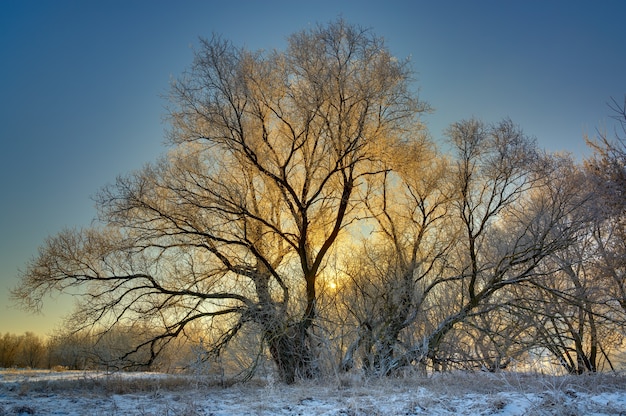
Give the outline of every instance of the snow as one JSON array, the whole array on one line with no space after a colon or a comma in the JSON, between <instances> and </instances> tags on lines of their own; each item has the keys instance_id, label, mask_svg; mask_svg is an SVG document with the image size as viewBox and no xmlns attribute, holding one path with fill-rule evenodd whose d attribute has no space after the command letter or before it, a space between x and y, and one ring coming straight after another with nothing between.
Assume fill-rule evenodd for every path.
<instances>
[{"instance_id":1,"label":"snow","mask_svg":"<svg viewBox=\"0 0 626 416\"><path fill-rule=\"evenodd\" d=\"M608 376L580 376L576 378L553 378L490 375L480 374L457 374L405 379L362 380L330 379L323 381L303 381L290 386L263 379L224 388L201 378L151 373L122 373L110 374L99 372L0 370L0 415L163 415L204 416L259 415L341 415L346 416L369 415L561 415L626 415L626 384L623 377L615 378Z\"/></svg>"}]
</instances>

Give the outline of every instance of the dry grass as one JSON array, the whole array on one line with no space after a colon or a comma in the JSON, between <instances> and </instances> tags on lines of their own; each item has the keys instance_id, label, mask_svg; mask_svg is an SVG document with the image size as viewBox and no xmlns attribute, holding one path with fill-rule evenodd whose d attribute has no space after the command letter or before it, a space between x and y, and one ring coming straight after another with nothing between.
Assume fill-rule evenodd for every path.
<instances>
[{"instance_id":1,"label":"dry grass","mask_svg":"<svg viewBox=\"0 0 626 416\"><path fill-rule=\"evenodd\" d=\"M5 388L11 391L16 391L20 394L35 393L62 393L67 392L78 393L82 392L107 395L114 394L130 394L160 391L168 391L172 392L184 390L215 387L220 385L219 381L209 378L178 375L163 375L155 374L154 376L130 377L126 374L104 374L86 372L80 377L74 377L49 380L44 379L38 380L34 373L27 371L23 373L18 372L10 374L18 374L23 377L12 383L7 383Z\"/></svg>"},{"instance_id":2,"label":"dry grass","mask_svg":"<svg viewBox=\"0 0 626 416\"><path fill-rule=\"evenodd\" d=\"M491 373L454 372L423 376L400 378L333 377L317 381L302 380L294 387L312 387L316 385L328 387L339 394L366 395L373 390L383 393L395 393L424 388L446 395L456 396L463 394L493 394L505 392L517 392L531 394L550 392L560 392L564 394L575 391L591 394L609 392L626 391L626 374L601 373L575 376L571 375L561 376L504 372L495 374ZM214 378L196 376L155 374L151 376L131 377L123 373L116 373L105 375L86 372L79 377L54 380L37 380L36 374L41 372L26 370L5 371L4 374L13 374L23 376L27 380L16 383L24 392L61 392L70 390L74 391L101 392L107 394L126 394L148 392L159 390L170 391L187 390L191 388L219 388L235 386L245 389L283 389L288 387L272 380L256 379L244 384L225 383ZM15 385L9 388L15 389Z\"/></svg>"},{"instance_id":3,"label":"dry grass","mask_svg":"<svg viewBox=\"0 0 626 416\"><path fill-rule=\"evenodd\" d=\"M446 395L457 396L461 394L493 394L505 392L515 392L531 394L536 394L548 391L558 391L564 393L574 391L592 394L611 392L626 391L626 374L608 373L557 376L527 373L513 373L456 372L437 374L425 377L416 376L405 378L361 379L357 378L349 379L340 378L334 381L339 390L367 391L371 389L396 392L424 388Z\"/></svg>"}]
</instances>

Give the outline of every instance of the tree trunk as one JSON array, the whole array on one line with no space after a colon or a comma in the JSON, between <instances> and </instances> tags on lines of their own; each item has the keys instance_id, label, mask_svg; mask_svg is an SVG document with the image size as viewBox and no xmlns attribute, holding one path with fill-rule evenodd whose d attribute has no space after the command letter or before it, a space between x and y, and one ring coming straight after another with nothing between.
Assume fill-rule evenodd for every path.
<instances>
[{"instance_id":1,"label":"tree trunk","mask_svg":"<svg viewBox=\"0 0 626 416\"><path fill-rule=\"evenodd\" d=\"M316 373L314 355L310 343L310 336L302 323L287 325L281 329L275 329L266 332L266 337L273 360L277 367L281 380L288 384L293 383L297 377L306 378L312 378Z\"/></svg>"}]
</instances>

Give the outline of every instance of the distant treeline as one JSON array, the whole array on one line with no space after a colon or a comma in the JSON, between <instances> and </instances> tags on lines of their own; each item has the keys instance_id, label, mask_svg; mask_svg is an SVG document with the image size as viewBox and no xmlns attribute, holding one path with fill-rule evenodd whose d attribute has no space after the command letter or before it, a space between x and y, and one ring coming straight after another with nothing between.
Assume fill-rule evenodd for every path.
<instances>
[{"instance_id":1,"label":"distant treeline","mask_svg":"<svg viewBox=\"0 0 626 416\"><path fill-rule=\"evenodd\" d=\"M135 363L145 361L145 356L125 356L130 346L137 342L137 336L129 330L117 328L102 335L97 333L61 331L48 337L43 337L31 332L26 332L20 335L11 333L6 333L0 336L0 368L32 368L49 369L60 368L70 370L145 370L178 371L190 370L198 353L194 344L188 340L184 343L180 343L171 346L167 353L162 356L150 366L143 366Z\"/></svg>"}]
</instances>

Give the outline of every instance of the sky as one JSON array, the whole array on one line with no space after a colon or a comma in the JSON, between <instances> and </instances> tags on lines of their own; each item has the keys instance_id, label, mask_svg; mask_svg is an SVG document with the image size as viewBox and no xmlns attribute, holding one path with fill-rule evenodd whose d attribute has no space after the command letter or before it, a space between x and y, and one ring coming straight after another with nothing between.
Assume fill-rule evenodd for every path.
<instances>
[{"instance_id":1,"label":"sky","mask_svg":"<svg viewBox=\"0 0 626 416\"><path fill-rule=\"evenodd\" d=\"M90 226L96 214L92 197L106 184L152 161L168 150L164 143L166 97L170 83L190 65L199 38L217 34L251 50L284 49L289 34L342 18L384 37L391 52L400 59L410 57L421 97L436 110L424 118L434 139L441 140L448 124L473 117L494 123L507 116L548 151L567 151L580 160L589 154L583 135L594 135L597 129L612 129L608 102L612 97L620 101L626 94L626 3L622 0L521 0L297 1L175 1L143 0L72 1L0 0L0 332L53 334L73 305L73 299L65 296L51 298L38 316L18 309L8 294L18 283L18 273L48 237L68 228Z\"/></svg>"}]
</instances>

